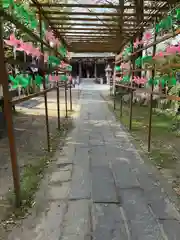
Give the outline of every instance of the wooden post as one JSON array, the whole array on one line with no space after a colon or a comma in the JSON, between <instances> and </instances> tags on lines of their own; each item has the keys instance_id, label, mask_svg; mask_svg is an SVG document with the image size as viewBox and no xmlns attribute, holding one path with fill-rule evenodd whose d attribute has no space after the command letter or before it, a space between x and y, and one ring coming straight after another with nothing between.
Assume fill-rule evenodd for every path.
<instances>
[{"instance_id":1,"label":"wooden post","mask_svg":"<svg viewBox=\"0 0 180 240\"><path fill-rule=\"evenodd\" d=\"M149 122L148 137L148 152L150 152L151 147L151 143L152 127L152 116L153 102L153 98L154 82L155 70L155 66L154 64L154 69L152 71L152 85L150 99L149 115ZM154 42L155 42L157 37L156 28L156 22L155 20L154 33L155 31L154 38ZM153 47L153 52L152 56L155 56L156 52L156 44L154 44Z\"/></svg>"},{"instance_id":2,"label":"wooden post","mask_svg":"<svg viewBox=\"0 0 180 240\"><path fill-rule=\"evenodd\" d=\"M20 186L19 168L18 166L16 149L14 132L13 123L12 109L12 105L10 102L10 95L8 85L8 76L5 63L4 51L3 40L3 27L2 25L3 19L1 16L0 21L0 70L0 77L1 75L0 81L0 85L1 83L3 88L4 102L4 106L5 116L7 124L7 128L9 144L11 160L14 187L15 199L16 207L19 207L21 205ZM1 3L0 6L1 8Z\"/></svg>"},{"instance_id":3,"label":"wooden post","mask_svg":"<svg viewBox=\"0 0 180 240\"><path fill-rule=\"evenodd\" d=\"M48 152L50 152L51 151L50 146L50 136L49 127L48 110L47 95L46 91L44 94L45 110L46 127L47 137L47 144ZM42 26L42 19L41 8L39 8L39 29L41 41L43 39ZM45 78L43 75L43 88L45 91L46 87ZM42 56L40 67L41 65L43 69L44 63L44 58ZM42 41L41 44L41 52L44 53L44 47Z\"/></svg>"}]
</instances>

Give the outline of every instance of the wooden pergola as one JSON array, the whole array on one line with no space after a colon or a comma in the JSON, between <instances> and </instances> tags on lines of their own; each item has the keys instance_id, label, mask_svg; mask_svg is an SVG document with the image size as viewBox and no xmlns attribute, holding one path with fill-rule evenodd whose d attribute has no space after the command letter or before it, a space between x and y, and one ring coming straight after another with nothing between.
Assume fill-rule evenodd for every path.
<instances>
[{"instance_id":1,"label":"wooden pergola","mask_svg":"<svg viewBox=\"0 0 180 240\"><path fill-rule=\"evenodd\" d=\"M69 51L74 52L119 52L126 43L142 33L147 26L151 26L155 19L160 19L179 1L177 0L119 0L117 4L109 3L109 1L104 1L107 3L101 4L81 4L75 3L71 4L49 3L39 4L37 0L33 0L31 6L35 8L38 12L37 6L41 11L45 18L48 19L49 24L54 30L57 35L61 37L68 46Z\"/></svg>"}]
</instances>

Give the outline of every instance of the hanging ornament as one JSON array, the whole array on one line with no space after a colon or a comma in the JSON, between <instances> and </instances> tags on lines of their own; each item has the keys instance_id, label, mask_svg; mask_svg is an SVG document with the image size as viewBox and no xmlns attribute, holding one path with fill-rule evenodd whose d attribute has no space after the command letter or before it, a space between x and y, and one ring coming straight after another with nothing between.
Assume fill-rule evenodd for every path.
<instances>
[{"instance_id":1,"label":"hanging ornament","mask_svg":"<svg viewBox=\"0 0 180 240\"><path fill-rule=\"evenodd\" d=\"M18 40L16 39L14 34L12 34L11 33L10 38L9 40L4 40L5 43L10 46L16 47L20 44L20 40Z\"/></svg>"},{"instance_id":2,"label":"hanging ornament","mask_svg":"<svg viewBox=\"0 0 180 240\"><path fill-rule=\"evenodd\" d=\"M121 69L121 67L119 66L115 66L115 70L118 71L122 70Z\"/></svg>"},{"instance_id":3,"label":"hanging ornament","mask_svg":"<svg viewBox=\"0 0 180 240\"><path fill-rule=\"evenodd\" d=\"M139 57L135 60L135 64L137 67L141 67L142 61L141 57Z\"/></svg>"},{"instance_id":4,"label":"hanging ornament","mask_svg":"<svg viewBox=\"0 0 180 240\"><path fill-rule=\"evenodd\" d=\"M149 85L153 85L153 83L155 87L158 83L158 80L156 78L152 79L154 78L150 78L148 82Z\"/></svg>"},{"instance_id":5,"label":"hanging ornament","mask_svg":"<svg viewBox=\"0 0 180 240\"><path fill-rule=\"evenodd\" d=\"M180 8L176 9L176 15L177 21L180 21Z\"/></svg>"}]
</instances>

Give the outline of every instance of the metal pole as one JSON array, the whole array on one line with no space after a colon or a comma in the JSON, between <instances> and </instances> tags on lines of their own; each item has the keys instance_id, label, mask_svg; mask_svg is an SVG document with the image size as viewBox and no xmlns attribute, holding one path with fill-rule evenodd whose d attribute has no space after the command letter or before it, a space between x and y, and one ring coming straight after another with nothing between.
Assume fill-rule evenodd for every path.
<instances>
[{"instance_id":1,"label":"metal pole","mask_svg":"<svg viewBox=\"0 0 180 240\"><path fill-rule=\"evenodd\" d=\"M0 76L1 76L0 80L0 84L2 84L3 90L4 100L4 104L5 116L7 124L7 128L9 144L11 160L14 187L16 207L19 207L21 204L20 184L19 169L17 159L14 131L13 126L12 106L10 102L10 95L8 85L8 76L6 68L4 55L3 36L3 28L2 24L3 20L1 16L0 23L0 64L1 68L0 69ZM0 6L1 8L1 3Z\"/></svg>"},{"instance_id":2,"label":"metal pole","mask_svg":"<svg viewBox=\"0 0 180 240\"><path fill-rule=\"evenodd\" d=\"M114 110L116 110L116 87L115 85L114 96Z\"/></svg>"},{"instance_id":3,"label":"metal pole","mask_svg":"<svg viewBox=\"0 0 180 240\"><path fill-rule=\"evenodd\" d=\"M122 99L122 95L120 98L120 116L122 119L122 106L123 102Z\"/></svg>"},{"instance_id":4,"label":"metal pole","mask_svg":"<svg viewBox=\"0 0 180 240\"><path fill-rule=\"evenodd\" d=\"M67 103L67 82L65 80L65 109L66 113L65 117L68 118L68 114Z\"/></svg>"},{"instance_id":5,"label":"metal pole","mask_svg":"<svg viewBox=\"0 0 180 240\"><path fill-rule=\"evenodd\" d=\"M130 95L130 106L129 121L129 129L131 132L132 128L132 112L133 108L132 110L133 102L133 90L131 89L130 92L131 90ZM131 69L133 69L134 71L135 65L135 60L133 57L131 64ZM134 74L132 71L131 78L131 87L133 86L133 82L132 81ZM133 47L133 43L134 41L131 42L131 43Z\"/></svg>"},{"instance_id":6,"label":"metal pole","mask_svg":"<svg viewBox=\"0 0 180 240\"><path fill-rule=\"evenodd\" d=\"M47 97L47 93L45 92L44 94L45 110L46 127L47 135L47 144L48 152L50 152L50 137L49 126L48 111ZM40 36L41 40L43 39L42 26L42 19L41 10L39 7L39 24ZM43 85L44 91L46 88L45 77L43 75ZM44 47L42 41L41 44L41 52L44 53ZM41 61L42 59L41 63L42 61L42 66L44 66L44 60L42 57Z\"/></svg>"},{"instance_id":7,"label":"metal pole","mask_svg":"<svg viewBox=\"0 0 180 240\"><path fill-rule=\"evenodd\" d=\"M129 120L129 129L131 132L132 128L132 112L133 98L133 92L131 88L130 92L131 90L130 95L130 107Z\"/></svg>"},{"instance_id":8,"label":"metal pole","mask_svg":"<svg viewBox=\"0 0 180 240\"><path fill-rule=\"evenodd\" d=\"M155 66L154 64L154 69L152 71L152 85L150 99L149 117L149 122L148 137L148 152L150 152L151 147L151 143L152 127L152 116L153 102L153 98L154 82L155 70ZM154 35L154 40L155 42L157 37L156 28L156 22L158 21L155 21L155 25L154 30L155 34ZM153 57L156 53L156 45L153 45Z\"/></svg>"},{"instance_id":9,"label":"metal pole","mask_svg":"<svg viewBox=\"0 0 180 240\"><path fill-rule=\"evenodd\" d=\"M59 84L59 80L57 83L57 108L58 122L58 130L60 130L60 95Z\"/></svg>"},{"instance_id":10,"label":"metal pole","mask_svg":"<svg viewBox=\"0 0 180 240\"><path fill-rule=\"evenodd\" d=\"M72 111L72 92L71 81L70 84L69 90L70 96L70 111Z\"/></svg>"}]
</instances>

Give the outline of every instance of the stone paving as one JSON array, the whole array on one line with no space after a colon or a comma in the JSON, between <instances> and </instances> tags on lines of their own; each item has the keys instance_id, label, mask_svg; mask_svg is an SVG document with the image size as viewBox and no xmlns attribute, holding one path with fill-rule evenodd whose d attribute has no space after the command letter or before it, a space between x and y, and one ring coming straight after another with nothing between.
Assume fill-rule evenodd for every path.
<instances>
[{"instance_id":1,"label":"stone paving","mask_svg":"<svg viewBox=\"0 0 180 240\"><path fill-rule=\"evenodd\" d=\"M102 98L99 91L95 89L96 85L85 83L82 86L83 90L81 96L81 109L80 116L76 122L76 126L71 143L71 150L68 159L73 166L68 205L64 220L61 239L74 240L87 240L91 239L102 240L170 240L180 239L180 215L152 173L143 161L130 141L127 134L115 119L113 115L109 110L107 104Z\"/></svg>"},{"instance_id":2,"label":"stone paving","mask_svg":"<svg viewBox=\"0 0 180 240\"><path fill-rule=\"evenodd\" d=\"M123 129L108 108L107 104L103 99L97 85L90 82L82 83L82 88L80 100L81 108L80 115L75 121L75 128L67 139L67 143L64 148L61 154L57 152L54 171L50 178L50 184L45 190L42 198L49 198L49 207L43 218L38 224L34 222L34 230L31 228L18 230L22 233L15 238L15 232L12 232L8 239L28 240L32 239L37 240L139 240L176 240L180 239L180 215L168 197L168 195L157 180L155 175L141 158L133 145L130 141L128 135Z\"/></svg>"}]
</instances>

